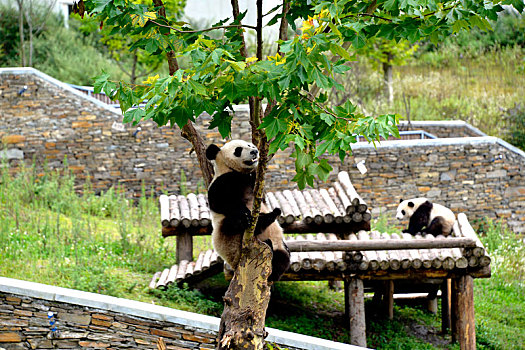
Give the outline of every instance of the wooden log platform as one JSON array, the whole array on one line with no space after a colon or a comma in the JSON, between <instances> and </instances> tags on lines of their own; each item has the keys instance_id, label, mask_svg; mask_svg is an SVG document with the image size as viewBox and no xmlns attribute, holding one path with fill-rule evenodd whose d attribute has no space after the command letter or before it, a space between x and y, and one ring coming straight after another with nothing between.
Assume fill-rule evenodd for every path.
<instances>
[{"instance_id":1,"label":"wooden log platform","mask_svg":"<svg viewBox=\"0 0 525 350\"><path fill-rule=\"evenodd\" d=\"M277 218L285 233L335 233L340 234L370 229L371 214L367 205L354 189L347 172L340 172L337 180L330 188L317 190L311 189L300 191L284 191L268 192L265 197L265 201L270 209L278 208L282 209L282 215ZM212 233L211 218L206 195L202 194L191 194L187 196L161 195L159 199L161 216L162 232L163 237L186 235L208 235Z\"/></svg>"},{"instance_id":2,"label":"wooden log platform","mask_svg":"<svg viewBox=\"0 0 525 350\"><path fill-rule=\"evenodd\" d=\"M347 173L342 171L330 188L317 190L286 190L266 193L265 202L270 209L280 208L283 214L277 219L285 233L293 234L286 239L291 252L291 266L280 279L285 281L314 280L345 281L345 308L352 344L366 346L363 296L364 290L374 291L388 318L393 318L394 293L406 289L411 292L419 288L426 289L430 310L437 312L437 289L441 288L442 302L442 330L452 330L453 339L459 340L461 349L475 349L475 334L472 279L491 277L490 258L464 213L459 214L451 236L413 235L401 232L392 234L370 231L371 214L367 205L355 190ZM176 264L155 273L150 282L150 288L166 288L171 284L194 283L224 271L226 278L231 278L232 272L222 261L212 249L201 252L194 262L192 236L212 234L211 219L206 194L191 194L187 196L173 195L160 197L160 213L163 237L177 236L177 255Z\"/></svg>"},{"instance_id":3,"label":"wooden log platform","mask_svg":"<svg viewBox=\"0 0 525 350\"><path fill-rule=\"evenodd\" d=\"M416 235L416 239L412 235L389 234L373 231L371 236L381 237L371 240L367 232L361 231L348 240L339 240L335 234L299 235L287 237L287 244L291 251L291 266L281 279L290 281L305 280L343 280L345 276L358 276L361 280L434 279L451 278L468 274L478 277L490 277L490 265L480 266L469 266L464 255L471 248L478 247L478 242L470 238L461 236L460 232L448 237L439 236L437 237ZM205 252L201 252L195 262L182 261L178 264L157 273L152 280L150 287L161 288L173 283L196 281L195 275L199 275L216 265L215 273L221 272L222 261L212 249ZM484 253L481 257L486 258L490 263L490 257ZM428 264L416 263L414 261L428 261ZM346 256L344 252L360 253ZM227 269L226 276L230 275L232 271ZM433 263L434 259L440 263Z\"/></svg>"}]
</instances>

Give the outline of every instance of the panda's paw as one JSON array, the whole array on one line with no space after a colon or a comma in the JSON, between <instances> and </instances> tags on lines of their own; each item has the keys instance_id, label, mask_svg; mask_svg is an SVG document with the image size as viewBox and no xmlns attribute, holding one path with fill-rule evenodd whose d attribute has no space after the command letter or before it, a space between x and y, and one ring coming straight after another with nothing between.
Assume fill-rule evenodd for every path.
<instances>
[{"instance_id":1,"label":"panda's paw","mask_svg":"<svg viewBox=\"0 0 525 350\"><path fill-rule=\"evenodd\" d=\"M282 214L282 212L280 208L275 208L272 212L272 213L275 217L276 218Z\"/></svg>"},{"instance_id":2,"label":"panda's paw","mask_svg":"<svg viewBox=\"0 0 525 350\"><path fill-rule=\"evenodd\" d=\"M403 233L411 233L410 230L406 229L402 230Z\"/></svg>"}]
</instances>

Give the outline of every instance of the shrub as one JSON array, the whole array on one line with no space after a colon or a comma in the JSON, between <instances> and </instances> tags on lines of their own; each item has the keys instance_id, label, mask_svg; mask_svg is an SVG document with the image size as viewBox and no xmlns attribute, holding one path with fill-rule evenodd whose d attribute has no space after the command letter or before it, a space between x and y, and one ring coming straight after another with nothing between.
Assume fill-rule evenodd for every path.
<instances>
[{"instance_id":1,"label":"shrub","mask_svg":"<svg viewBox=\"0 0 525 350\"><path fill-rule=\"evenodd\" d=\"M506 140L515 146L525 151L525 105L520 103L519 104L515 104L515 106L506 110L506 114L505 117L507 125L507 131L505 137Z\"/></svg>"}]
</instances>

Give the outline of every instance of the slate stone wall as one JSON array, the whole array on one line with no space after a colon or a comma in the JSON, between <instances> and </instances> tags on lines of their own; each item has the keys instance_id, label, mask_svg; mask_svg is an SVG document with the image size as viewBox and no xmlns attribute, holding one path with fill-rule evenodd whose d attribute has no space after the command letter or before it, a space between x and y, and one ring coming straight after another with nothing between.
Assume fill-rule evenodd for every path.
<instances>
[{"instance_id":1,"label":"slate stone wall","mask_svg":"<svg viewBox=\"0 0 525 350\"><path fill-rule=\"evenodd\" d=\"M12 294L0 293L0 347L7 350L22 349L80 348L95 349L156 349L160 337L164 342L170 349L214 349L216 344L216 332L192 327L138 317L61 302L56 302ZM48 312L53 312L57 332L52 332L48 317Z\"/></svg>"},{"instance_id":2,"label":"slate stone wall","mask_svg":"<svg viewBox=\"0 0 525 350\"><path fill-rule=\"evenodd\" d=\"M0 276L0 350L45 349L154 349L164 348L176 350L191 349L200 350L215 349L220 322L218 318L120 298L2 277ZM267 327L268 334L266 341L274 344L276 348L322 350L360 350L365 348L314 337L279 330ZM163 342L165 347L160 346Z\"/></svg>"},{"instance_id":3,"label":"slate stone wall","mask_svg":"<svg viewBox=\"0 0 525 350\"><path fill-rule=\"evenodd\" d=\"M96 191L106 190L112 186L120 186L130 195L140 195L141 185L160 193L165 190L171 193L179 193L182 187L190 191L204 191L201 173L189 142L181 138L179 128L157 127L151 122L142 123L140 133L133 125L120 125L121 115L96 100L91 100L80 93L35 70L17 71L0 69L0 138L4 144L2 156L8 158L14 172L22 162L30 163L34 161L40 170L46 162L50 169L62 169L65 156L76 177L79 191L88 177ZM486 143L458 141L449 145L420 140L404 141L404 147L394 148L356 145L352 156L342 164L335 157L330 161L336 171L346 170L351 172L354 185L376 213L382 212L394 218L393 211L399 198L426 196L451 207L457 211L467 211L471 221L485 217L503 218L517 231L524 232L524 157L490 139ZM411 130L423 130L442 138L484 136L480 131L463 122L413 122ZM270 163L267 184L272 190L293 188L294 164L288 153L280 152ZM232 126L232 138L250 139L250 132L246 107L240 105L236 110L236 124ZM208 130L209 116L199 116L200 129L208 143L223 143L218 132ZM365 159L369 172L363 177L355 168L355 161ZM25 85L28 89L20 96L19 92ZM401 124L401 129L407 129L406 124Z\"/></svg>"},{"instance_id":4,"label":"slate stone wall","mask_svg":"<svg viewBox=\"0 0 525 350\"><path fill-rule=\"evenodd\" d=\"M525 159L522 153L517 153L500 144L496 138L472 138L470 144L467 139L433 140L422 142L413 141L397 142L375 148L368 146L357 147L354 151L354 160L365 160L368 171L364 176L350 163L339 169L348 171L355 188L370 206L375 217L382 212L394 222L396 208L401 198L425 197L448 206L456 213L465 212L472 222L486 217L501 219L512 227L515 232L525 232Z\"/></svg>"}]
</instances>

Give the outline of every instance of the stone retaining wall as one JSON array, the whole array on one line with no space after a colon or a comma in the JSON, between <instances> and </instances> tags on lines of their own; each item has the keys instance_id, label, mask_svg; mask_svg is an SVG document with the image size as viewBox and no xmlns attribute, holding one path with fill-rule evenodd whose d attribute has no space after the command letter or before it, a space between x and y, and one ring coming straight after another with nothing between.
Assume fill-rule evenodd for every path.
<instances>
[{"instance_id":1,"label":"stone retaining wall","mask_svg":"<svg viewBox=\"0 0 525 350\"><path fill-rule=\"evenodd\" d=\"M186 349L215 349L220 320L217 318L118 298L0 277L0 349L10 350L59 348L64 349L78 348L95 349L156 349L161 337L167 349L181 350ZM268 341L292 350L299 349L314 349L323 350L336 349L357 350L365 348L268 328ZM53 314L52 319L57 322L50 327L49 311Z\"/></svg>"},{"instance_id":2,"label":"stone retaining wall","mask_svg":"<svg viewBox=\"0 0 525 350\"><path fill-rule=\"evenodd\" d=\"M140 133L133 125L120 125L121 115L109 107L34 69L0 69L0 137L6 148L1 154L8 158L13 170L22 162L35 162L40 170L46 162L49 169L62 168L64 157L77 177L79 189L88 177L96 191L106 190L112 186L120 186L131 195L139 195L142 185L157 192L179 193L182 185L190 191L204 190L201 173L189 143L181 137L178 128L157 127L151 122L142 123ZM376 213L382 212L393 218L393 211L399 198L427 196L459 211L467 211L471 221L485 216L504 219L518 232L525 232L524 166L525 155L500 140L489 137L466 123L459 121L447 122L412 122L410 130L424 130L438 137L455 139L396 141L385 142L376 148L367 144L359 143L354 146L354 155L341 164L335 156L331 160L335 175L340 169L351 172L354 185ZM294 164L288 153L279 152L270 163L267 184L273 190L293 188ZM235 124L232 128L232 137L248 139L250 134L246 105L236 108ZM219 132L207 130L209 117L204 115L199 118L200 129L208 143L222 143ZM369 172L363 176L355 168L355 161L365 159ZM407 129L406 123L401 123L400 128ZM182 171L187 179L181 182ZM19 94L25 85L27 90Z\"/></svg>"},{"instance_id":3,"label":"stone retaining wall","mask_svg":"<svg viewBox=\"0 0 525 350\"><path fill-rule=\"evenodd\" d=\"M384 142L376 148L363 144L354 146L354 160L365 160L368 171L364 176L351 164L342 165L339 169L349 171L353 184L357 191L371 207L375 217L382 212L394 221L395 211L400 198L425 197L448 206L457 214L464 211L472 222L486 217L502 219L516 232L525 232L525 153L494 137L479 137L477 138L459 138L427 140L394 141Z\"/></svg>"}]
</instances>

